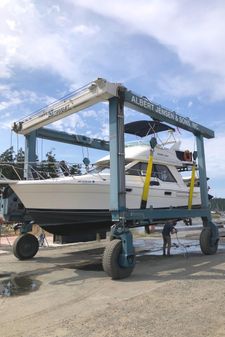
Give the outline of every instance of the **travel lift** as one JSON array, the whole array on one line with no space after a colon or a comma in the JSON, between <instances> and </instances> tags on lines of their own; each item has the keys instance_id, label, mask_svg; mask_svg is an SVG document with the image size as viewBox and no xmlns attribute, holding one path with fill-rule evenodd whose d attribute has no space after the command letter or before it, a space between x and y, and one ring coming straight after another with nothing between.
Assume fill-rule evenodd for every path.
<instances>
[{"instance_id":1,"label":"travel lift","mask_svg":"<svg viewBox=\"0 0 225 337\"><path fill-rule=\"evenodd\" d=\"M103 267L106 273L113 279L121 279L129 276L132 272L135 265L135 255L132 236L128 226L131 222L137 226L147 226L159 218L166 221L170 219L183 219L201 217L203 222L203 229L200 235L200 246L203 254L214 254L217 250L219 238L218 229L212 221L209 206L204 147L204 137L209 139L214 137L214 132L205 127L177 114L177 113L152 102L146 98L138 95L118 83L111 83L103 79L99 78L69 96L50 105L40 110L35 114L14 123L12 129L17 133L25 135L26 139L25 158L25 171L28 179L30 175L28 163L35 162L35 149L36 137L44 133L47 139L51 137L52 130L39 128L103 101L108 100L109 104L109 130L110 164L110 207L113 223L111 230L111 241L107 244L103 256ZM151 176L154 149L156 142L153 137L150 142L151 148L140 209L126 209L126 202L124 139L124 106L142 113L158 121L163 121L190 132L196 137L199 175L201 202L201 209L191 209L195 175L195 164L193 165L188 207L180 209L171 208L161 209L146 208ZM87 139L82 140L95 148L96 142L99 146L109 146L104 141Z\"/></svg>"}]
</instances>

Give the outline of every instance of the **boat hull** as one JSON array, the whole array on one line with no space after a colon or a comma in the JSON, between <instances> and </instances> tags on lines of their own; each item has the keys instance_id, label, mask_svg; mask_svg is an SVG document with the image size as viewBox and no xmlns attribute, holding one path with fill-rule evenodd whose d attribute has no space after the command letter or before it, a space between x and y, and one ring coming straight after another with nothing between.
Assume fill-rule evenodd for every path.
<instances>
[{"instance_id":1,"label":"boat hull","mask_svg":"<svg viewBox=\"0 0 225 337\"><path fill-rule=\"evenodd\" d=\"M26 209L30 215L41 227L45 229L49 232L53 234L60 235L74 235L80 232L97 232L95 233L105 232L109 230L112 223L111 213L107 210L87 210L57 209Z\"/></svg>"},{"instance_id":2,"label":"boat hull","mask_svg":"<svg viewBox=\"0 0 225 337\"><path fill-rule=\"evenodd\" d=\"M27 211L31 216L34 221L49 232L58 235L72 235L81 232L92 232L99 233L108 231L112 223L112 219L110 209L110 191L109 180L102 180L82 178L77 179L36 181L21 181L11 186L11 187L23 203ZM188 201L188 189L180 188L176 183L164 183L163 185L151 187L148 202L146 207L159 209L187 207ZM128 177L126 183L126 207L129 209L140 209L142 191L143 189L143 177ZM195 191L193 199L194 208L200 204L200 193ZM135 227L132 222L127 225Z\"/></svg>"},{"instance_id":3,"label":"boat hull","mask_svg":"<svg viewBox=\"0 0 225 337\"><path fill-rule=\"evenodd\" d=\"M88 234L94 234L98 233L104 235L110 228L113 224L110 210L55 210L47 209L43 210L33 209L27 209L30 215L42 228L46 230L50 233L57 235L67 235L65 236L73 235ZM161 224L165 223L165 219L158 218L148 225ZM134 228L135 227L140 227L140 224L131 221L127 223L128 227ZM196 205L192 208L200 208L200 205ZM177 207L173 209L178 209L182 207Z\"/></svg>"},{"instance_id":4,"label":"boat hull","mask_svg":"<svg viewBox=\"0 0 225 337\"><path fill-rule=\"evenodd\" d=\"M45 211L45 209L60 210L74 210L75 212L78 210L82 211L93 210L94 213L97 210L110 210L110 186L109 181L85 180L72 181L72 179L67 181L62 180L42 181L19 181L18 183L11 185L11 187L23 203L26 209L37 209ZM181 207L186 207L188 204L189 189L182 187L175 183L164 183L159 186L153 186L150 188L149 195L146 207L160 208ZM140 208L144 179L139 177L132 178L134 177L129 177L126 182L126 207L130 209L136 209ZM199 188L193 193L193 205L197 205L200 204L200 197Z\"/></svg>"}]
</instances>

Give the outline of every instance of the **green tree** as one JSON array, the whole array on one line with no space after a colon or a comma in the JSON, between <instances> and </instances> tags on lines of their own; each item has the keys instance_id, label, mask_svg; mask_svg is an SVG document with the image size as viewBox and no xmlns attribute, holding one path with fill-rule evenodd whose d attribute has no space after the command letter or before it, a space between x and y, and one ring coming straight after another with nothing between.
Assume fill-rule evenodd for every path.
<instances>
[{"instance_id":1,"label":"green tree","mask_svg":"<svg viewBox=\"0 0 225 337\"><path fill-rule=\"evenodd\" d=\"M54 155L53 150L50 150L52 151L47 152L46 156L47 160L47 165L49 174L51 178L53 178L58 177L56 161L55 154Z\"/></svg>"},{"instance_id":2,"label":"green tree","mask_svg":"<svg viewBox=\"0 0 225 337\"><path fill-rule=\"evenodd\" d=\"M73 175L81 175L82 171L81 173L81 165L79 164L72 164L74 165L70 166L70 174Z\"/></svg>"},{"instance_id":3,"label":"green tree","mask_svg":"<svg viewBox=\"0 0 225 337\"><path fill-rule=\"evenodd\" d=\"M32 174L34 178L54 178L59 177L62 173L66 176L71 174L72 175L81 175L81 165L77 164L69 165L63 160L57 164L56 156L52 149L46 153L46 159L38 163L38 157L36 157L37 164L32 164L33 167ZM24 178L24 169L25 153L21 147L15 155L14 147L10 147L1 154L0 155L0 176L15 180Z\"/></svg>"},{"instance_id":4,"label":"green tree","mask_svg":"<svg viewBox=\"0 0 225 337\"><path fill-rule=\"evenodd\" d=\"M20 163L25 161L25 153L23 149L22 150L22 146L18 151L16 155L15 154L15 158L16 162L20 162Z\"/></svg>"},{"instance_id":5,"label":"green tree","mask_svg":"<svg viewBox=\"0 0 225 337\"><path fill-rule=\"evenodd\" d=\"M19 174L21 179L25 178L24 177L24 168L25 154L24 150L21 148L20 148L17 153L16 155L15 153L15 162L14 164L16 169Z\"/></svg>"},{"instance_id":6,"label":"green tree","mask_svg":"<svg viewBox=\"0 0 225 337\"><path fill-rule=\"evenodd\" d=\"M16 173L14 165L15 158L14 154L14 150L12 146L11 147L4 151L0 156L0 173L2 177L4 177L8 179L18 179L18 175Z\"/></svg>"},{"instance_id":7,"label":"green tree","mask_svg":"<svg viewBox=\"0 0 225 337\"><path fill-rule=\"evenodd\" d=\"M12 145L11 147L4 151L0 156L0 162L4 162L13 163L15 158L14 157L14 150Z\"/></svg>"},{"instance_id":8,"label":"green tree","mask_svg":"<svg viewBox=\"0 0 225 337\"><path fill-rule=\"evenodd\" d=\"M40 164L40 169L38 168L39 171L43 178L55 178L59 176L59 173L57 167L55 155L53 152L53 150L46 152L46 160L42 160Z\"/></svg>"}]
</instances>

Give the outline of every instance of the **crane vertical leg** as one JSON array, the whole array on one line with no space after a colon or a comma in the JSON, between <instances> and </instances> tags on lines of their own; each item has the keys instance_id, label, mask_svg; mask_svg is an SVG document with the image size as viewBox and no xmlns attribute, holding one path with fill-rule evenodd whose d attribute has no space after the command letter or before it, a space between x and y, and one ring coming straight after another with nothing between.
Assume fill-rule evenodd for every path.
<instances>
[{"instance_id":1,"label":"crane vertical leg","mask_svg":"<svg viewBox=\"0 0 225 337\"><path fill-rule=\"evenodd\" d=\"M35 163L36 161L36 132L34 131L29 134L25 136L25 154L24 173L24 178L27 179L32 178L31 165L30 167L29 163Z\"/></svg>"},{"instance_id":2,"label":"crane vertical leg","mask_svg":"<svg viewBox=\"0 0 225 337\"><path fill-rule=\"evenodd\" d=\"M108 275L112 277L112 279L119 279L127 277L131 274L135 264L135 255L133 245L132 234L126 227L124 213L126 209L125 175L124 125L124 103L123 92L119 92L119 97L114 97L109 100L109 117L110 139L110 180L110 208L112 215L112 220L114 224L111 229L111 236L113 239L106 247L103 256L103 268Z\"/></svg>"},{"instance_id":3,"label":"crane vertical leg","mask_svg":"<svg viewBox=\"0 0 225 337\"><path fill-rule=\"evenodd\" d=\"M198 157L199 174L200 188L201 200L202 208L208 209L208 214L206 217L202 217L203 225L204 226L200 236L200 243L201 249L204 254L210 255L216 253L218 246L219 236L218 229L214 223L212 222L211 215L209 208L208 191L205 160L204 146L203 135L197 135L196 138Z\"/></svg>"},{"instance_id":4,"label":"crane vertical leg","mask_svg":"<svg viewBox=\"0 0 225 337\"><path fill-rule=\"evenodd\" d=\"M26 216L25 213L23 214L24 222L20 230L20 234L14 242L13 245L13 253L18 259L23 260L29 259L35 256L38 251L39 247L39 243L37 238L33 234L29 233L32 229L32 223L29 219L28 223L25 219ZM36 131L26 135L25 144L25 151L24 174L24 178L27 179L32 178L31 165L30 167L29 163L36 163Z\"/></svg>"}]
</instances>

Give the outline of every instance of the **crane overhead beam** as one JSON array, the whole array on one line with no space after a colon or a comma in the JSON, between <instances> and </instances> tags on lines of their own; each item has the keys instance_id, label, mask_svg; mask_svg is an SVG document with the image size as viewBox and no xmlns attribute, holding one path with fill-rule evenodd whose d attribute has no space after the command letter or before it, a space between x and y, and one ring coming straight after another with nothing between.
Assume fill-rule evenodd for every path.
<instances>
[{"instance_id":1,"label":"crane overhead beam","mask_svg":"<svg viewBox=\"0 0 225 337\"><path fill-rule=\"evenodd\" d=\"M120 84L115 83L111 83L103 79L99 78L86 86L66 97L53 103L46 107L40 110L36 113L14 123L12 127L12 130L20 134L26 135L37 129L61 119L81 110L82 110L102 101L110 99L112 97L117 96L117 91Z\"/></svg>"},{"instance_id":2,"label":"crane overhead beam","mask_svg":"<svg viewBox=\"0 0 225 337\"><path fill-rule=\"evenodd\" d=\"M173 111L158 104L154 103L147 98L136 94L131 91L125 90L125 105L131 109L136 110L147 115L156 120L167 122L175 126L191 132L195 135L201 135L206 138L214 138L214 131L205 127L204 126L190 120L190 118L182 116Z\"/></svg>"},{"instance_id":3,"label":"crane overhead beam","mask_svg":"<svg viewBox=\"0 0 225 337\"><path fill-rule=\"evenodd\" d=\"M99 78L62 99L55 102L33 114L21 120L14 123L12 127L13 131L20 134L26 135L44 126L98 103L119 96L119 90L124 93L123 96L124 104L130 108L143 113L147 115L155 120L164 121L191 132L196 136L201 135L206 138L214 138L214 132L211 130L199 124L192 121L187 117L180 116L176 112L162 106L154 103L144 96L140 96L128 90L119 83L113 83L101 78Z\"/></svg>"},{"instance_id":4,"label":"crane overhead beam","mask_svg":"<svg viewBox=\"0 0 225 337\"><path fill-rule=\"evenodd\" d=\"M68 144L83 146L100 150L109 151L109 141L107 141L95 138L91 138L84 135L74 134L70 134L65 132L53 130L48 128L41 128L37 130L36 131L36 137L42 138L43 139L56 141Z\"/></svg>"}]
</instances>

